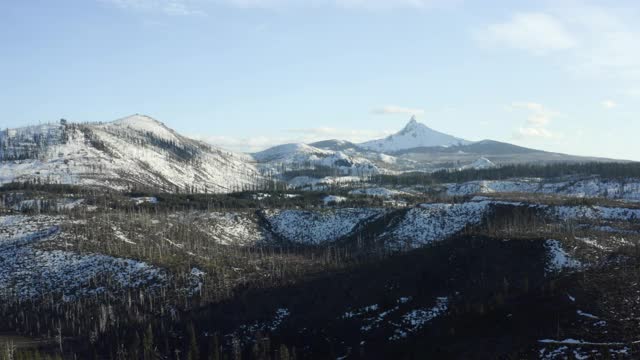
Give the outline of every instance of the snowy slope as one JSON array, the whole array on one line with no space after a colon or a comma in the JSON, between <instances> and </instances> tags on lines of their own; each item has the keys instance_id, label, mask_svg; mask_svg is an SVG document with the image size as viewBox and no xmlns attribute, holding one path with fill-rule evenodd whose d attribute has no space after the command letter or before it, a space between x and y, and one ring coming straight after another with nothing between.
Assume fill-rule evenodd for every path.
<instances>
[{"instance_id":1,"label":"snowy slope","mask_svg":"<svg viewBox=\"0 0 640 360\"><path fill-rule=\"evenodd\" d=\"M480 157L480 158L472 163L462 167L461 169L476 169L476 170L493 168L497 166L494 163L488 159L484 157Z\"/></svg>"},{"instance_id":2,"label":"snowy slope","mask_svg":"<svg viewBox=\"0 0 640 360\"><path fill-rule=\"evenodd\" d=\"M267 171L271 173L278 173L284 170L293 170L313 168L318 166L336 169L339 175L367 175L380 173L381 170L371 161L356 154L352 155L342 151L338 151L322 149L306 144L296 143L276 146L257 153L252 154L253 158L258 162L258 167L263 171Z\"/></svg>"},{"instance_id":3,"label":"snowy slope","mask_svg":"<svg viewBox=\"0 0 640 360\"><path fill-rule=\"evenodd\" d=\"M251 212L224 212L191 212L171 214L168 218L158 217L157 220L160 224L167 224L167 227L163 227L163 231L172 226L194 226L201 232L207 234L210 240L222 245L254 245L259 242L267 240L269 236L265 230L258 223L258 221Z\"/></svg>"},{"instance_id":4,"label":"snowy slope","mask_svg":"<svg viewBox=\"0 0 640 360\"><path fill-rule=\"evenodd\" d=\"M370 221L384 214L384 210L380 209L370 209L362 208L360 209L339 209L327 211L280 210L270 210L265 213L265 217L270 224L273 231L286 240L293 242L312 244L319 244L337 240L349 234L355 229L357 225L364 221Z\"/></svg>"},{"instance_id":5,"label":"snowy slope","mask_svg":"<svg viewBox=\"0 0 640 360\"><path fill-rule=\"evenodd\" d=\"M72 301L80 297L103 293L118 294L123 290L133 288L162 286L166 281L166 275L164 271L146 263L129 259L117 258L100 254L83 254L67 251L41 249L38 245L54 238L59 234L62 218L47 216L0 216L0 302L7 303L14 301L35 300L53 295L64 301Z\"/></svg>"},{"instance_id":6,"label":"snowy slope","mask_svg":"<svg viewBox=\"0 0 640 360\"><path fill-rule=\"evenodd\" d=\"M469 226L478 225L489 212L492 203L487 201L471 202L459 204L424 204L419 207L409 210L398 225L385 234L388 239L389 246L393 248L415 248L423 246L432 242L442 240L454 235Z\"/></svg>"},{"instance_id":7,"label":"snowy slope","mask_svg":"<svg viewBox=\"0 0 640 360\"><path fill-rule=\"evenodd\" d=\"M256 161L261 162L271 162L275 161L282 162L301 162L314 157L319 158L333 154L333 151L325 150L301 143L291 143L289 144L278 145L253 154Z\"/></svg>"},{"instance_id":8,"label":"snowy slope","mask_svg":"<svg viewBox=\"0 0 640 360\"><path fill-rule=\"evenodd\" d=\"M378 151L384 153L421 147L431 147L459 145L463 145L470 144L470 142L453 136L436 131L418 122L413 116L408 124L399 132L382 139L369 141L358 145L363 148L374 151Z\"/></svg>"},{"instance_id":9,"label":"snowy slope","mask_svg":"<svg viewBox=\"0 0 640 360\"><path fill-rule=\"evenodd\" d=\"M570 181L561 181L551 182L540 179L489 180L474 181L457 184L446 184L447 194L451 196L459 196L488 193L534 193L550 195L558 195L582 198L604 198L636 202L640 201L640 181L636 179L617 180L613 179L589 178Z\"/></svg>"},{"instance_id":10,"label":"snowy slope","mask_svg":"<svg viewBox=\"0 0 640 360\"><path fill-rule=\"evenodd\" d=\"M124 189L142 186L151 186L170 191L184 191L189 188L212 192L227 192L256 184L260 180L257 171L243 156L230 153L180 135L156 120L146 116L135 115L104 124L72 124L50 125L17 129L0 132L0 148L4 149L0 157L0 184L15 181L39 181L43 183L60 183L104 186L117 189Z\"/></svg>"}]
</instances>

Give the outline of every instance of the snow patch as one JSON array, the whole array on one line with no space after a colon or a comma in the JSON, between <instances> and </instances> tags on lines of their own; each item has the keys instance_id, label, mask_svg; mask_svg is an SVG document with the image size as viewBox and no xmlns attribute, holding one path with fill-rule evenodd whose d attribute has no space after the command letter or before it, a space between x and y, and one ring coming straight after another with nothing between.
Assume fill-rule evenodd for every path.
<instances>
[{"instance_id":1,"label":"snow patch","mask_svg":"<svg viewBox=\"0 0 640 360\"><path fill-rule=\"evenodd\" d=\"M546 269L547 274L557 273L563 270L568 270L580 268L582 265L579 261L570 257L564 250L558 240L549 239L545 241L545 248L547 249L548 257L546 266L545 271Z\"/></svg>"}]
</instances>

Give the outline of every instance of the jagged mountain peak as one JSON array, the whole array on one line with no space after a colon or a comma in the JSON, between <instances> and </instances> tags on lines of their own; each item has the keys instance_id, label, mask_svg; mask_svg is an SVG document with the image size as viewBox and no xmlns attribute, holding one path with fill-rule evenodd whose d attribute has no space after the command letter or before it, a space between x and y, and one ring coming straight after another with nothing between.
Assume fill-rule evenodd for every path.
<instances>
[{"instance_id":1,"label":"jagged mountain peak","mask_svg":"<svg viewBox=\"0 0 640 360\"><path fill-rule=\"evenodd\" d=\"M424 124L419 122L418 122L414 115L412 116L408 123L405 126L398 134L406 134L419 131L425 132L426 131L435 131Z\"/></svg>"},{"instance_id":2,"label":"jagged mountain peak","mask_svg":"<svg viewBox=\"0 0 640 360\"><path fill-rule=\"evenodd\" d=\"M424 147L431 147L459 145L469 144L469 141L459 138L434 130L416 120L415 116L412 116L406 126L397 133L382 139L370 141L360 144L361 147L370 150L382 152L395 152L413 148Z\"/></svg>"},{"instance_id":3,"label":"jagged mountain peak","mask_svg":"<svg viewBox=\"0 0 640 360\"><path fill-rule=\"evenodd\" d=\"M419 124L415 116L416 115L412 115L409 121L405 127L405 129L408 128L412 128Z\"/></svg>"}]
</instances>

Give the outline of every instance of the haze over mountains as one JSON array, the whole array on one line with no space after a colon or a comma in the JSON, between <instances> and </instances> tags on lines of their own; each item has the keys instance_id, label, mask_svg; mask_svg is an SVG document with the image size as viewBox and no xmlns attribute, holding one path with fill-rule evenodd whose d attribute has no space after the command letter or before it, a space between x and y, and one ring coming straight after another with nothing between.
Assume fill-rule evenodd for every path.
<instances>
[{"instance_id":1,"label":"haze over mountains","mask_svg":"<svg viewBox=\"0 0 640 360\"><path fill-rule=\"evenodd\" d=\"M489 140L473 142L436 131L412 118L402 130L383 139L373 140L358 144L342 140L329 140L308 144L289 144L279 145L250 155L233 153L181 135L153 118L142 115L133 115L113 122L77 124L65 122L0 131L0 183L27 181L104 186L117 189L144 186L151 186L169 191L180 190L215 192L227 192L258 187L269 177L293 170L321 168L335 169L336 175L365 176L379 174L397 174L410 171L434 171L444 169L483 168L512 163L539 163L562 162L609 161L605 159L587 158L540 151Z\"/></svg>"}]
</instances>

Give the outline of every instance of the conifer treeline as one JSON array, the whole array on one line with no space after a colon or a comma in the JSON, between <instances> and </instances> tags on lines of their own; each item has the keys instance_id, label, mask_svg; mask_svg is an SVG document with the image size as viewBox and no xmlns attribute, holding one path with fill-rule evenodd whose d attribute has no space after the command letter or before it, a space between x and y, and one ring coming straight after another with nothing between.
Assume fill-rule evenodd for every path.
<instances>
[{"instance_id":1,"label":"conifer treeline","mask_svg":"<svg viewBox=\"0 0 640 360\"><path fill-rule=\"evenodd\" d=\"M488 169L443 170L432 173L415 172L398 175L382 175L372 176L370 181L377 184L388 185L425 185L449 183L457 183L482 180L504 180L514 178L541 178L548 179L578 176L596 176L606 179L615 179L620 180L636 178L640 178L640 163L636 162L617 163L597 162L588 162L586 163L562 163L542 165L532 164L525 164L509 165Z\"/></svg>"}]
</instances>

